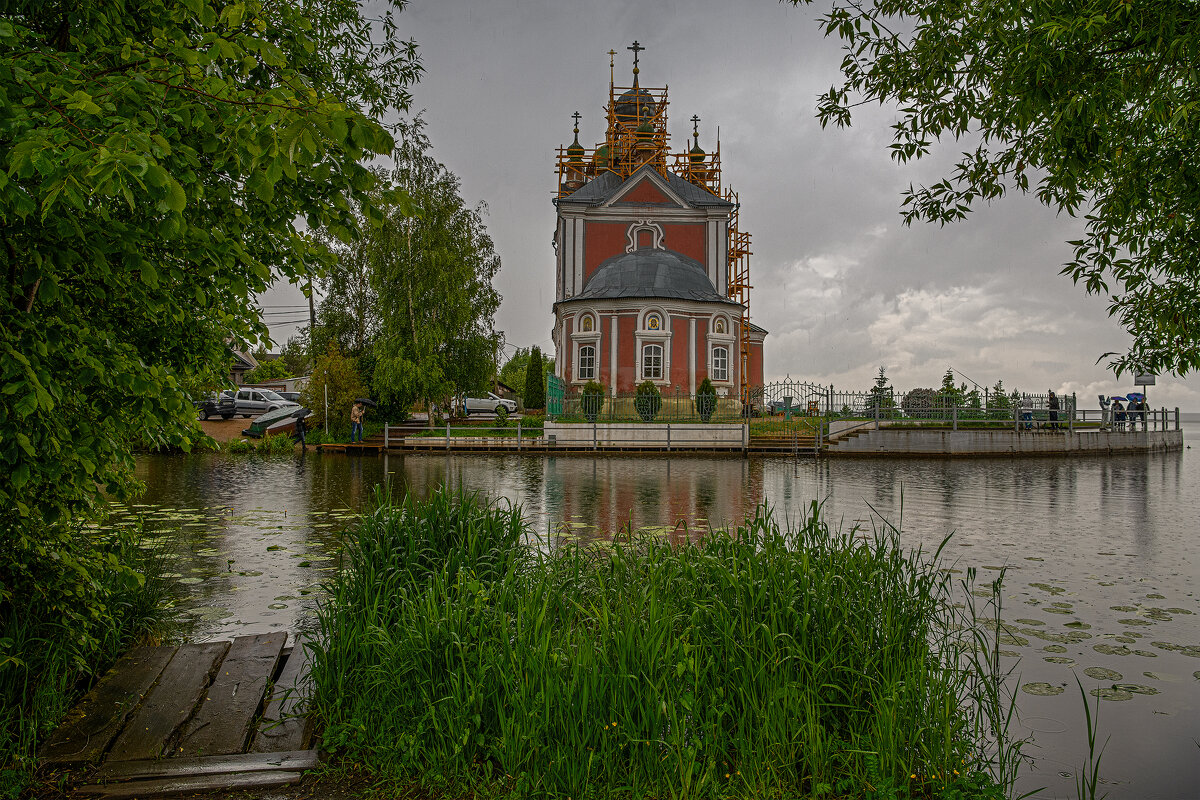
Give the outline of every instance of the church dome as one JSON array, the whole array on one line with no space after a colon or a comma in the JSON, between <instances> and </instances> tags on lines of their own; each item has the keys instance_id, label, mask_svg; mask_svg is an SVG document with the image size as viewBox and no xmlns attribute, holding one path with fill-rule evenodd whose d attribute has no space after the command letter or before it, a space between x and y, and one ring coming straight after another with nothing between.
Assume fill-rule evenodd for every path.
<instances>
[{"instance_id":1,"label":"church dome","mask_svg":"<svg viewBox=\"0 0 1200 800\"><path fill-rule=\"evenodd\" d=\"M632 118L640 119L653 117L657 108L650 92L638 86L634 86L619 97L614 106L615 113L621 118L627 119Z\"/></svg>"},{"instance_id":2,"label":"church dome","mask_svg":"<svg viewBox=\"0 0 1200 800\"><path fill-rule=\"evenodd\" d=\"M706 302L733 303L718 294L700 262L675 251L646 248L642 248L631 252L614 256L604 261L590 277L581 293L569 299L574 300L590 300L616 298L670 298Z\"/></svg>"},{"instance_id":3,"label":"church dome","mask_svg":"<svg viewBox=\"0 0 1200 800\"><path fill-rule=\"evenodd\" d=\"M692 164L700 164L704 162L706 153L699 145L698 142L689 150L689 159Z\"/></svg>"}]
</instances>

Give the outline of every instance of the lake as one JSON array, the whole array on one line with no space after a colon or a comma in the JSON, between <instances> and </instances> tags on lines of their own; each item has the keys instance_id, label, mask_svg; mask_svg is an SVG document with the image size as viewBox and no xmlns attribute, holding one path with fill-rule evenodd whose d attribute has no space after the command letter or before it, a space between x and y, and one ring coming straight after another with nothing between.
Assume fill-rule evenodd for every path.
<instances>
[{"instance_id":1,"label":"lake","mask_svg":"<svg viewBox=\"0 0 1200 800\"><path fill-rule=\"evenodd\" d=\"M303 629L337 556L338 537L381 486L424 494L443 483L520 503L537 534L543 538L609 536L627 526L679 537L743 519L764 501L780 516L796 517L818 500L832 523L868 527L885 520L902 528L902 543L931 551L953 533L942 555L949 569L977 568L981 582L992 580L1005 567L1003 648L1015 672L1021 732L1033 735L1035 763L1022 777L1020 789L1047 786L1045 797L1074 797L1074 775L1087 758L1077 674L1099 709L1100 741L1110 738L1102 759L1103 792L1121 799L1194 797L1200 781L1200 602L1196 594L1200 566L1200 450L1164 454L1032 459L941 460L937 459L745 459L738 457L531 457L474 455L304 456L275 458L221 454L141 457L137 472L149 489L136 505L117 508L117 521L143 515L164 545L174 583L180 635L199 641L276 629Z\"/></svg>"}]
</instances>

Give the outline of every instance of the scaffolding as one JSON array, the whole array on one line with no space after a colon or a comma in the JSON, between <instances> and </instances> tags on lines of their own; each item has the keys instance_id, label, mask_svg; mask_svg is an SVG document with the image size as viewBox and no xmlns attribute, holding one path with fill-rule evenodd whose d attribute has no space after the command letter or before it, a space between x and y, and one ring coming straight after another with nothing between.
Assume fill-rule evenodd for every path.
<instances>
[{"instance_id":1,"label":"scaffolding","mask_svg":"<svg viewBox=\"0 0 1200 800\"><path fill-rule=\"evenodd\" d=\"M636 53L638 49L636 41L633 86L617 87L611 77L607 111L607 127L604 142L591 147L583 147L578 141L578 113L576 117L575 140L571 145L557 148L557 169L559 181L557 197L566 198L600 175L611 172L623 181L646 164L665 176L670 172L731 203L733 207L729 218L727 259L728 277L727 297L742 306L739 334L739 366L740 394L744 403L747 397L751 339L750 306L750 234L740 229L740 205L737 193L722 189L721 149L719 137L713 153L706 153L699 147L698 116L692 118L695 142L691 150L671 153L667 123L668 87L640 87L637 75Z\"/></svg>"}]
</instances>

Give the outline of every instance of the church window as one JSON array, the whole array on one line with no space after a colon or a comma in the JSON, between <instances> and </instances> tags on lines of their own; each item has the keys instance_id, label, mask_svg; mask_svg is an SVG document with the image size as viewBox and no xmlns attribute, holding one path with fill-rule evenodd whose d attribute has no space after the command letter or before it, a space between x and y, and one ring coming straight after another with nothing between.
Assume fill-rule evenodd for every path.
<instances>
[{"instance_id":1,"label":"church window","mask_svg":"<svg viewBox=\"0 0 1200 800\"><path fill-rule=\"evenodd\" d=\"M579 380L594 380L596 376L596 348L591 345L584 345L579 348L578 369L578 374L577 376Z\"/></svg>"},{"instance_id":2,"label":"church window","mask_svg":"<svg viewBox=\"0 0 1200 800\"><path fill-rule=\"evenodd\" d=\"M661 380L663 376L663 349L661 345L657 344L649 344L644 346L643 351L643 379L650 380Z\"/></svg>"},{"instance_id":3,"label":"church window","mask_svg":"<svg viewBox=\"0 0 1200 800\"><path fill-rule=\"evenodd\" d=\"M580 324L580 330L583 332L592 332L594 324L593 319L589 314L582 317Z\"/></svg>"},{"instance_id":4,"label":"church window","mask_svg":"<svg viewBox=\"0 0 1200 800\"><path fill-rule=\"evenodd\" d=\"M714 347L712 351L711 376L713 380L720 381L725 381L729 380L728 371L728 349L724 347Z\"/></svg>"}]
</instances>

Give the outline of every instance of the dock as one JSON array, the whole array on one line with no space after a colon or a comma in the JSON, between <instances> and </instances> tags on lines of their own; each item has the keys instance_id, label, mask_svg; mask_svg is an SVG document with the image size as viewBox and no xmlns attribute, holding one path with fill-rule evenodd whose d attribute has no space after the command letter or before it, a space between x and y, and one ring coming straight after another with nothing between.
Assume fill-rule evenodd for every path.
<instances>
[{"instance_id":1,"label":"dock","mask_svg":"<svg viewBox=\"0 0 1200 800\"><path fill-rule=\"evenodd\" d=\"M108 798L160 796L206 791L278 787L299 782L304 771L318 765L311 722L306 713L311 697L306 656L303 647L285 647L289 635L282 632L239 637L231 641L137 648L121 658L72 711L38 751L43 768L66 774L75 795Z\"/></svg>"}]
</instances>

